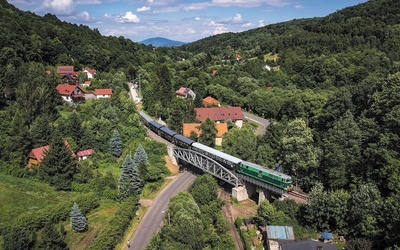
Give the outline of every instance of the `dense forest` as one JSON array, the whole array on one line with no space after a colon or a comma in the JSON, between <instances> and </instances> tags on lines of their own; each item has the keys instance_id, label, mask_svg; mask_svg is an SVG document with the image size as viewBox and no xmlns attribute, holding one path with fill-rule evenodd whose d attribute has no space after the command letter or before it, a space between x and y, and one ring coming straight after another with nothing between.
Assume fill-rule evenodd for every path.
<instances>
[{"instance_id":1,"label":"dense forest","mask_svg":"<svg viewBox=\"0 0 400 250\"><path fill-rule=\"evenodd\" d=\"M309 204L289 210L289 204L282 210L304 227L331 231L345 236L354 246L361 245L374 249L396 249L400 244L398 233L400 229L400 112L400 2L395 0L374 0L338 11L322 18L303 19L274 24L240 33L225 33L173 48L146 46L135 43L123 37L106 37L86 26L67 23L50 14L41 17L33 13L20 11L4 0L0 0L0 35L0 138L0 164L1 172L7 175L37 180L54 185L50 171L28 171L24 168L27 155L32 148L49 144L55 146L67 138L76 150L91 146L101 155L82 173L73 168L56 178L69 177L56 189L89 192L82 185L82 175L94 172L109 160L111 165L120 165L130 150L134 150L144 139L144 128L139 124L135 106L127 98L127 81L141 82L144 109L151 115L165 120L171 129L181 131L183 122L195 122L194 107L200 107L202 98L212 96L227 106L239 106L245 110L272 120L265 136L256 136L250 125L240 129L232 127L224 137L222 149L247 161L252 161L267 167L281 169L292 176L297 187L311 194ZM92 86L113 88L115 95L108 101L89 102L74 107L63 104L54 88L61 81L54 74L57 65L73 65L77 71L87 66L95 68L98 72ZM109 151L109 141L116 129L123 139L124 151L116 161ZM190 88L196 93L196 100L174 98L176 90L182 86ZM107 181L98 189L112 191L99 197L116 198L118 174L114 174L114 186ZM150 167L159 179L162 173L160 169ZM155 181L150 179L142 174L142 178L149 182ZM53 75L45 75L46 70L52 71ZM105 171L99 178L108 178ZM149 165L157 166L159 159ZM158 149L148 153L155 155ZM6 231L0 227L1 235Z\"/></svg>"}]
</instances>

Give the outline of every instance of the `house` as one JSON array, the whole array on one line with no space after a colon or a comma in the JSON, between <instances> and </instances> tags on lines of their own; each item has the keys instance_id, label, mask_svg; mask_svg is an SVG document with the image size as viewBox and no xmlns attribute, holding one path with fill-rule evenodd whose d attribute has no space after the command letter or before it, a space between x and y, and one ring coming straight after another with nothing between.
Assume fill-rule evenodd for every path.
<instances>
[{"instance_id":1,"label":"house","mask_svg":"<svg viewBox=\"0 0 400 250\"><path fill-rule=\"evenodd\" d=\"M202 132L199 128L201 124L199 123L184 123L183 126L183 134L184 136L189 138L192 131L196 133L199 137L200 136ZM215 144L219 146L222 145L222 138L224 134L228 132L228 128L227 123L217 123L215 127L216 127L217 131L215 142Z\"/></svg>"},{"instance_id":2,"label":"house","mask_svg":"<svg viewBox=\"0 0 400 250\"><path fill-rule=\"evenodd\" d=\"M296 250L300 249L305 250L340 250L337 246L333 244L329 244L318 241L318 240L307 239L305 240L293 241L281 242L280 245L280 249L278 250Z\"/></svg>"},{"instance_id":3,"label":"house","mask_svg":"<svg viewBox=\"0 0 400 250\"><path fill-rule=\"evenodd\" d=\"M86 73L88 79L90 79L94 78L95 74L96 74L96 70L88 67L85 67L82 71Z\"/></svg>"},{"instance_id":4,"label":"house","mask_svg":"<svg viewBox=\"0 0 400 250\"><path fill-rule=\"evenodd\" d=\"M28 169L32 167L32 165L39 165L42 161L44 157L46 152L50 149L49 145L45 145L47 146L44 146L32 149L28 155L28 162L27 167Z\"/></svg>"},{"instance_id":5,"label":"house","mask_svg":"<svg viewBox=\"0 0 400 250\"><path fill-rule=\"evenodd\" d=\"M283 242L288 241L294 241L295 239L294 234L293 227L289 226L260 226L260 229L264 243L264 245L267 245L267 249L274 250L282 250L279 245Z\"/></svg>"},{"instance_id":6,"label":"house","mask_svg":"<svg viewBox=\"0 0 400 250\"><path fill-rule=\"evenodd\" d=\"M50 145L46 145L41 147L35 148L33 148L28 155L28 159L27 168L31 168L34 165L39 165L43 160L46 154L50 149ZM69 149L71 152L71 157L75 157L76 156L74 153L72 149L67 141L64 142L65 147Z\"/></svg>"},{"instance_id":7,"label":"house","mask_svg":"<svg viewBox=\"0 0 400 250\"><path fill-rule=\"evenodd\" d=\"M57 69L56 73L60 75L64 75L76 73L75 71L74 73L74 66L58 66Z\"/></svg>"},{"instance_id":8,"label":"house","mask_svg":"<svg viewBox=\"0 0 400 250\"><path fill-rule=\"evenodd\" d=\"M196 116L197 120L201 121L201 122L205 121L208 116L213 122L217 123L226 122L224 121L230 120L235 123L236 126L240 128L242 127L243 123L244 116L242 111L240 107L217 107L213 108L195 108Z\"/></svg>"},{"instance_id":9,"label":"house","mask_svg":"<svg viewBox=\"0 0 400 250\"><path fill-rule=\"evenodd\" d=\"M81 100L85 100L85 94L84 94L82 89L80 86L67 84L58 84L56 88L56 89L63 99L63 100L72 103Z\"/></svg>"},{"instance_id":10,"label":"house","mask_svg":"<svg viewBox=\"0 0 400 250\"><path fill-rule=\"evenodd\" d=\"M207 96L207 97L203 99L203 106L206 107L220 107L220 105L219 101L210 96Z\"/></svg>"},{"instance_id":11,"label":"house","mask_svg":"<svg viewBox=\"0 0 400 250\"><path fill-rule=\"evenodd\" d=\"M88 149L86 150L82 150L77 152L76 154L78 157L78 159L79 161L87 159L87 158L95 153L93 149Z\"/></svg>"},{"instance_id":12,"label":"house","mask_svg":"<svg viewBox=\"0 0 400 250\"><path fill-rule=\"evenodd\" d=\"M86 81L80 85L84 87L84 88L92 86L91 85L91 81Z\"/></svg>"},{"instance_id":13,"label":"house","mask_svg":"<svg viewBox=\"0 0 400 250\"><path fill-rule=\"evenodd\" d=\"M190 95L194 100L196 95L190 88L182 87L180 89L175 92L177 97L183 98L187 98L188 95Z\"/></svg>"},{"instance_id":14,"label":"house","mask_svg":"<svg viewBox=\"0 0 400 250\"><path fill-rule=\"evenodd\" d=\"M102 98L110 98L112 95L112 89L106 88L108 89L95 89L94 94L95 95L97 99Z\"/></svg>"},{"instance_id":15,"label":"house","mask_svg":"<svg viewBox=\"0 0 400 250\"><path fill-rule=\"evenodd\" d=\"M76 81L78 73L74 71L74 66L58 66L57 69L56 73L61 76L61 77L64 83L65 82L72 83L76 83Z\"/></svg>"}]
</instances>

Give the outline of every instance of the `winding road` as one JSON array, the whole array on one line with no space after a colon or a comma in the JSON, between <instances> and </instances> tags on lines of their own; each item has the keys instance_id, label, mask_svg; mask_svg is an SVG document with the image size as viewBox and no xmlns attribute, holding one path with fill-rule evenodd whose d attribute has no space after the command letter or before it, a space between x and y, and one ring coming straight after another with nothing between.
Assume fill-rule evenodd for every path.
<instances>
[{"instance_id":1,"label":"winding road","mask_svg":"<svg viewBox=\"0 0 400 250\"><path fill-rule=\"evenodd\" d=\"M266 130L270 123L270 121L266 119L262 118L250 113L246 112L243 111L243 113L244 117L261 125L263 127L256 130L257 134L262 135L264 135L266 132Z\"/></svg>"},{"instance_id":2,"label":"winding road","mask_svg":"<svg viewBox=\"0 0 400 250\"><path fill-rule=\"evenodd\" d=\"M126 249L136 250L140 250L144 249L155 233L159 231L162 225L162 221L165 215L165 211L167 210L170 198L175 195L180 191L184 190L195 178L195 175L187 171L182 174L177 176L157 197L149 208L138 227L135 233L130 240L130 247Z\"/></svg>"}]
</instances>

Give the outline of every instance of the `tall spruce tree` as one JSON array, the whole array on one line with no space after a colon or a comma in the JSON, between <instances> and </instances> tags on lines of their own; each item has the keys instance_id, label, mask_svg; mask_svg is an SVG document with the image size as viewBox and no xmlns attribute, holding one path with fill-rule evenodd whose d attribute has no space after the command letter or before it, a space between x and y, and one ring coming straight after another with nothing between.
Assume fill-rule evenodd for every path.
<instances>
[{"instance_id":1,"label":"tall spruce tree","mask_svg":"<svg viewBox=\"0 0 400 250\"><path fill-rule=\"evenodd\" d=\"M120 137L120 135L118 131L116 130L114 130L113 136L110 141L110 153L115 156L118 157L120 157L122 153L123 147L123 143Z\"/></svg>"},{"instance_id":2,"label":"tall spruce tree","mask_svg":"<svg viewBox=\"0 0 400 250\"><path fill-rule=\"evenodd\" d=\"M140 194L142 186L142 181L139 175L138 169L136 165L134 163L132 159L131 155L127 155L121 167L122 169L119 180L118 179L119 185L119 200L123 200L128 197L138 195Z\"/></svg>"},{"instance_id":3,"label":"tall spruce tree","mask_svg":"<svg viewBox=\"0 0 400 250\"><path fill-rule=\"evenodd\" d=\"M136 149L134 155L133 161L136 166L137 166L141 163L143 163L147 164L148 162L148 158L147 154L145 150L141 144L139 144L139 145Z\"/></svg>"},{"instance_id":4,"label":"tall spruce tree","mask_svg":"<svg viewBox=\"0 0 400 250\"><path fill-rule=\"evenodd\" d=\"M62 138L61 133L57 127L51 136L53 136L49 146L49 150L45 154L42 165L39 170L41 177L59 190L70 190L71 186L74 176L77 172L77 164L73 156L72 150L66 142Z\"/></svg>"},{"instance_id":5,"label":"tall spruce tree","mask_svg":"<svg viewBox=\"0 0 400 250\"><path fill-rule=\"evenodd\" d=\"M88 227L88 222L84 215L83 215L76 202L75 202L72 208L72 210L70 214L70 219L71 225L73 230L77 232L83 232L87 231Z\"/></svg>"}]
</instances>

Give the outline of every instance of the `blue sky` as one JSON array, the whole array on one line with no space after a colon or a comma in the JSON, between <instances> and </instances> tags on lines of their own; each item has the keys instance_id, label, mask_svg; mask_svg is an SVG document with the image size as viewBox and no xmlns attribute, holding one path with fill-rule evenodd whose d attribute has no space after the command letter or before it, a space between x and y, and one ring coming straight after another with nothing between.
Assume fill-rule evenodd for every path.
<instances>
[{"instance_id":1,"label":"blue sky","mask_svg":"<svg viewBox=\"0 0 400 250\"><path fill-rule=\"evenodd\" d=\"M186 42L192 42L202 38L226 32L239 32L275 23L301 18L322 17L341 9L368 1L366 0L7 0L19 9L42 15L49 13L55 14L61 20L84 25L97 29L104 35L123 36L137 42L154 37L161 37Z\"/></svg>"}]
</instances>

